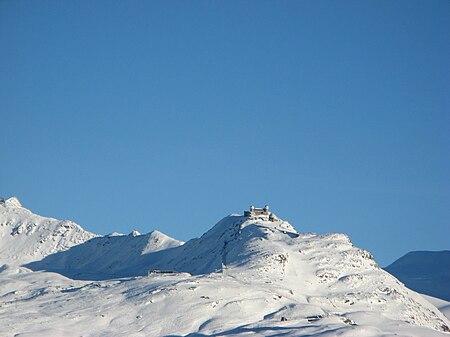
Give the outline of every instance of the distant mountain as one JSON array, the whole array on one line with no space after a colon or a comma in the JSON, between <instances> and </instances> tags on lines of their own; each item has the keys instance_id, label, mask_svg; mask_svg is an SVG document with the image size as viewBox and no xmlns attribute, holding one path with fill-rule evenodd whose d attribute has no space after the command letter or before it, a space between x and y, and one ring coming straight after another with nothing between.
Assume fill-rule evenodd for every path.
<instances>
[{"instance_id":1,"label":"distant mountain","mask_svg":"<svg viewBox=\"0 0 450 337\"><path fill-rule=\"evenodd\" d=\"M414 251L406 254L384 269L396 277L401 281L409 288L418 292L424 294L450 301L450 251Z\"/></svg>"}]
</instances>

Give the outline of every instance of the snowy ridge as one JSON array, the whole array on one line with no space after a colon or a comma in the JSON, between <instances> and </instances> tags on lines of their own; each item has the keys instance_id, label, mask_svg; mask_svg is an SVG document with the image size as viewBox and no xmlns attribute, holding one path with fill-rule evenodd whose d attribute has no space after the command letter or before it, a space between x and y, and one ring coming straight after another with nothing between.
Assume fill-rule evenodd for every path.
<instances>
[{"instance_id":1,"label":"snowy ridge","mask_svg":"<svg viewBox=\"0 0 450 337\"><path fill-rule=\"evenodd\" d=\"M21 203L17 197L11 197L5 201L5 206L13 207L18 208L23 207Z\"/></svg>"},{"instance_id":2,"label":"snowy ridge","mask_svg":"<svg viewBox=\"0 0 450 337\"><path fill-rule=\"evenodd\" d=\"M210 230L198 239L191 240L184 245L175 250L171 251L169 259L160 259L152 265L157 268L188 272L192 274L202 274L220 270L224 266L231 268L242 266L246 268L254 268L257 264L261 271L265 270L270 262L267 257L272 256L276 261L282 253L276 245L257 245L264 240L271 239L275 241L276 237L269 234L281 232L283 239L299 235L295 229L288 223L284 221L271 222L260 220L251 220L240 215L233 215L224 218Z\"/></svg>"},{"instance_id":3,"label":"snowy ridge","mask_svg":"<svg viewBox=\"0 0 450 337\"><path fill-rule=\"evenodd\" d=\"M177 247L183 244L183 242L172 238L156 230L155 230L146 235L148 238L146 247L143 249L142 253L143 255L151 252L155 252L171 248Z\"/></svg>"},{"instance_id":4,"label":"snowy ridge","mask_svg":"<svg viewBox=\"0 0 450 337\"><path fill-rule=\"evenodd\" d=\"M33 261L39 260L48 255L65 250L75 245L83 243L97 235L86 231L74 222L65 220L63 221L40 216L23 207L17 198L13 197L0 204L0 263L10 263L21 264Z\"/></svg>"},{"instance_id":5,"label":"snowy ridge","mask_svg":"<svg viewBox=\"0 0 450 337\"><path fill-rule=\"evenodd\" d=\"M64 251L46 257L42 260L33 262L25 266L33 270L43 270L57 272L69 277L79 279L98 280L134 276L142 276L148 274L148 268L142 266L145 255L180 246L183 242L173 239L158 231L153 231L147 234L141 235L134 231L128 235L118 235L98 237Z\"/></svg>"}]
</instances>

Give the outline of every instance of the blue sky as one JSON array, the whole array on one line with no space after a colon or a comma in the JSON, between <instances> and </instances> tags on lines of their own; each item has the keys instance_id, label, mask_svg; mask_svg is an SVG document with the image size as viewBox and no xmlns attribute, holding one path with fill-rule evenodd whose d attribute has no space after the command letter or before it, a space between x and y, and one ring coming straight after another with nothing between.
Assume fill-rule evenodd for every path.
<instances>
[{"instance_id":1,"label":"blue sky","mask_svg":"<svg viewBox=\"0 0 450 337\"><path fill-rule=\"evenodd\" d=\"M249 206L269 203L274 211L303 232L347 232L355 244L371 251L382 266L411 250L450 250L450 97L450 1L21 1L0 1L0 194L6 197L17 195L25 206L40 214L72 220L97 233L158 230L184 241L200 235L228 213L241 212Z\"/></svg>"}]
</instances>

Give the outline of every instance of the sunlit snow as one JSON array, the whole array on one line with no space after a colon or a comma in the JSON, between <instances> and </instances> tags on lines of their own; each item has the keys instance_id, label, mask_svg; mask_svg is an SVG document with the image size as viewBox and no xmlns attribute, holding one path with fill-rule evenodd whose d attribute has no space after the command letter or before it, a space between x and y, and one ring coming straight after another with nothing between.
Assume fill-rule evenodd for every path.
<instances>
[{"instance_id":1,"label":"sunlit snow","mask_svg":"<svg viewBox=\"0 0 450 337\"><path fill-rule=\"evenodd\" d=\"M89 233L74 223L41 217L22 207L17 200L0 204L0 336L7 336L296 336L448 336L449 321L439 310L422 296L408 289L391 275L379 268L370 253L353 245L345 234L302 234L286 221L261 217L227 216L199 238L183 243L156 231L146 234L121 235L116 233L102 237Z\"/></svg>"}]
</instances>

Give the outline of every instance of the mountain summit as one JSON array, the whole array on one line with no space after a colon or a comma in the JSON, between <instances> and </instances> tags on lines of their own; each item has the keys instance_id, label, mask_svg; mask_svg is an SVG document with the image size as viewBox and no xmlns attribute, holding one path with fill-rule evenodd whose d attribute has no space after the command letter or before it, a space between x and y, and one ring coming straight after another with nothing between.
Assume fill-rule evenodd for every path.
<instances>
[{"instance_id":1,"label":"mountain summit","mask_svg":"<svg viewBox=\"0 0 450 337\"><path fill-rule=\"evenodd\" d=\"M94 234L85 230L72 221L64 220L63 221L38 215L23 207L18 198L14 197L5 200L0 197L0 262L7 263L21 264L33 261L40 260L46 256L65 250L71 247L85 242L97 236Z\"/></svg>"},{"instance_id":2,"label":"mountain summit","mask_svg":"<svg viewBox=\"0 0 450 337\"><path fill-rule=\"evenodd\" d=\"M6 200L4 198L0 198L0 205L2 205L16 208L23 207L21 203L17 197L12 197Z\"/></svg>"},{"instance_id":3,"label":"mountain summit","mask_svg":"<svg viewBox=\"0 0 450 337\"><path fill-rule=\"evenodd\" d=\"M12 295L0 299L0 315L3 301L16 304L22 312L0 319L0 326L7 327L8 319L18 320L22 331L33 333L38 321L40 328L50 325L32 307L44 307L54 315L50 328L58 327L67 333L72 322L80 334L92 336L118 336L139 330L135 336L189 335L194 336L245 335L257 333L262 336L299 336L306 335L335 336L341 335L372 336L402 335L415 336L445 336L450 323L435 307L380 268L369 252L354 246L345 234L302 234L286 221L279 218L267 209L266 215L254 209L242 215L232 215L225 217L199 238L183 243L155 231L144 235L96 237L26 265L40 273L28 272L27 278L10 272L6 276L10 282L21 282L20 298L28 298L26 306ZM44 275L57 275L45 271L57 272L71 278L55 278L50 289L38 281ZM32 324L19 317L33 317ZM0 328L0 334L9 332L8 328ZM89 298L89 310L85 305Z\"/></svg>"}]
</instances>

